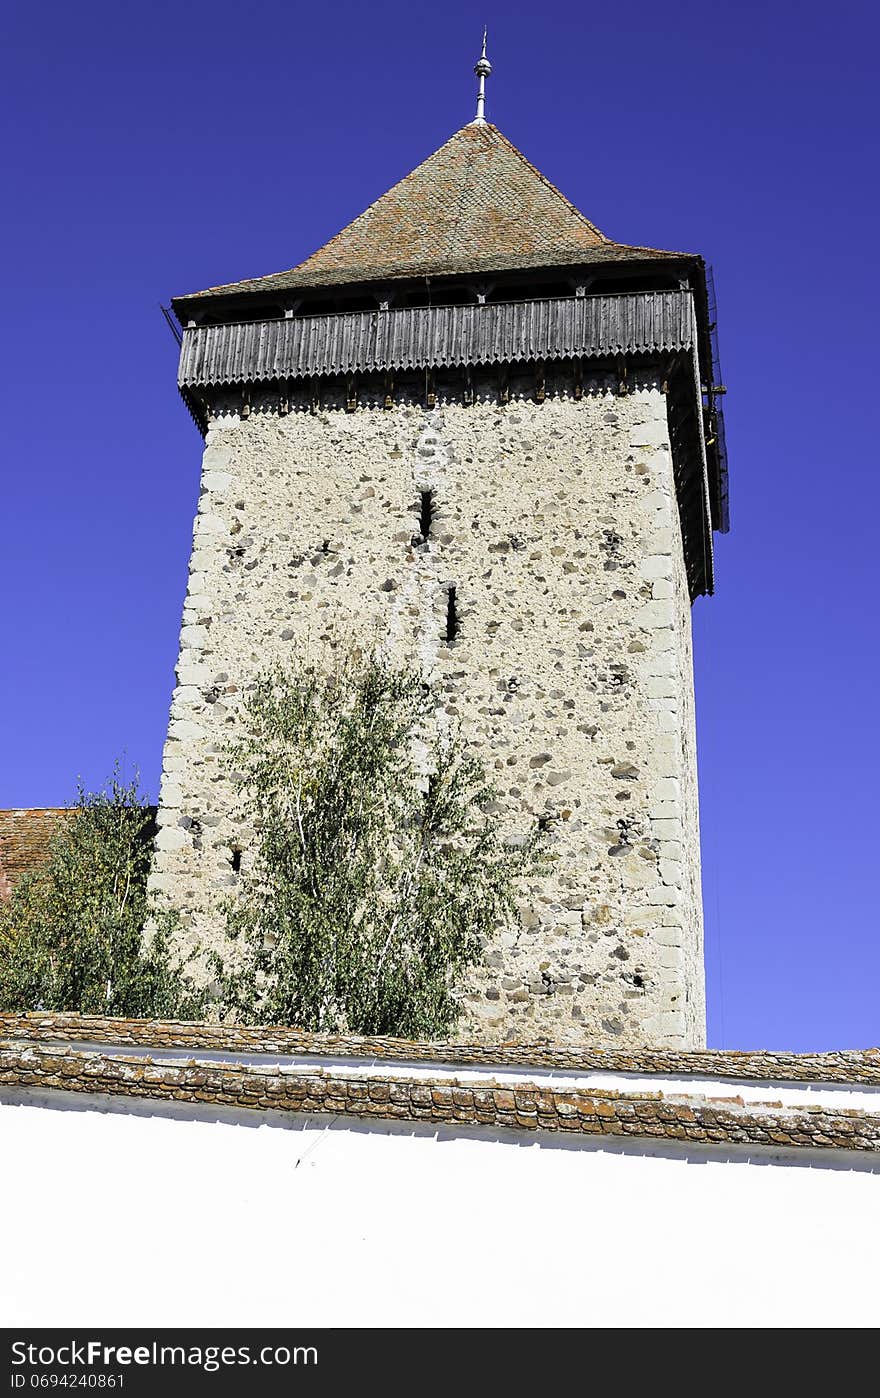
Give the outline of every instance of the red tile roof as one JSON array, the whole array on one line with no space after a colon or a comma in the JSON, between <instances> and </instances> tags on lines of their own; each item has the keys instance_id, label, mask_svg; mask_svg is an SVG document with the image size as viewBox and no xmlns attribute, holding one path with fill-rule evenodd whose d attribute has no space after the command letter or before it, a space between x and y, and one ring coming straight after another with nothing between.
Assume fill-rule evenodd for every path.
<instances>
[{"instance_id":1,"label":"red tile roof","mask_svg":"<svg viewBox=\"0 0 880 1398\"><path fill-rule=\"evenodd\" d=\"M176 304L200 297L258 292L266 293L403 277L455 275L569 264L639 261L684 255L619 244L608 239L553 186L494 125L473 123L459 130L439 149L314 254L289 271L216 287L176 299Z\"/></svg>"},{"instance_id":2,"label":"red tile roof","mask_svg":"<svg viewBox=\"0 0 880 1398\"><path fill-rule=\"evenodd\" d=\"M0 901L9 897L15 885L22 876L41 867L48 861L52 839L59 829L58 822L67 818L72 813L64 808L0 809Z\"/></svg>"}]
</instances>

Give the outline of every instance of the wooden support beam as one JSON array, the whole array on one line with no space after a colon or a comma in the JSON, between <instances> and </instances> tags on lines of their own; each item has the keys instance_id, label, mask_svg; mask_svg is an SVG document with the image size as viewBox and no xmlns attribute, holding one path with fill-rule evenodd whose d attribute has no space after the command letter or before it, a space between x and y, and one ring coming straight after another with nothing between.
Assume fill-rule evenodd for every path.
<instances>
[{"instance_id":1,"label":"wooden support beam","mask_svg":"<svg viewBox=\"0 0 880 1398\"><path fill-rule=\"evenodd\" d=\"M436 405L436 391L433 370L426 370L425 383L426 385L425 394L426 408L433 409Z\"/></svg>"},{"instance_id":2,"label":"wooden support beam","mask_svg":"<svg viewBox=\"0 0 880 1398\"><path fill-rule=\"evenodd\" d=\"M583 360L579 357L574 360L574 400L581 401L583 397Z\"/></svg>"},{"instance_id":3,"label":"wooden support beam","mask_svg":"<svg viewBox=\"0 0 880 1398\"><path fill-rule=\"evenodd\" d=\"M668 421L671 438L677 439L684 434L693 434L698 433L700 420L699 409L696 404L692 403L681 404L674 406L674 399L670 405L673 409L668 415Z\"/></svg>"},{"instance_id":4,"label":"wooden support beam","mask_svg":"<svg viewBox=\"0 0 880 1398\"><path fill-rule=\"evenodd\" d=\"M508 404L510 396L510 376L509 367L506 363L501 366L499 388L499 400L501 404Z\"/></svg>"},{"instance_id":5,"label":"wooden support beam","mask_svg":"<svg viewBox=\"0 0 880 1398\"><path fill-rule=\"evenodd\" d=\"M385 392L383 406L386 411L394 407L394 379L392 373L386 373L385 378Z\"/></svg>"},{"instance_id":6,"label":"wooden support beam","mask_svg":"<svg viewBox=\"0 0 880 1398\"><path fill-rule=\"evenodd\" d=\"M535 387L534 398L536 402L541 403L545 402L545 366L543 361L539 360L536 364L535 371Z\"/></svg>"},{"instance_id":7,"label":"wooden support beam","mask_svg":"<svg viewBox=\"0 0 880 1398\"><path fill-rule=\"evenodd\" d=\"M354 412L358 404L358 390L357 379L355 375L349 375L347 381L346 412Z\"/></svg>"},{"instance_id":8,"label":"wooden support beam","mask_svg":"<svg viewBox=\"0 0 880 1398\"><path fill-rule=\"evenodd\" d=\"M662 379L661 390L666 395L670 390L677 366L676 356L671 355L662 367L661 372Z\"/></svg>"},{"instance_id":9,"label":"wooden support beam","mask_svg":"<svg viewBox=\"0 0 880 1398\"><path fill-rule=\"evenodd\" d=\"M690 419L695 417L694 409L689 405L668 413L668 421L670 432L676 432Z\"/></svg>"}]
</instances>

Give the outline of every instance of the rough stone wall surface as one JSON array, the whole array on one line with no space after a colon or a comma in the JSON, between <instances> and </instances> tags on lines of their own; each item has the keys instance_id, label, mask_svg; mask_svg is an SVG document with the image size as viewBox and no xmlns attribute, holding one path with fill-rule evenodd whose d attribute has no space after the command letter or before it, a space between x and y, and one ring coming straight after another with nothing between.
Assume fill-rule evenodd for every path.
<instances>
[{"instance_id":1,"label":"rough stone wall surface","mask_svg":"<svg viewBox=\"0 0 880 1398\"><path fill-rule=\"evenodd\" d=\"M254 399L245 418L234 404L218 404L208 432L161 791L153 886L183 910L191 935L217 940L220 902L235 891L234 850L246 872L251 838L240 817L223 750L248 680L275 657L326 661L352 641L419 664L437 696L438 722L459 721L498 785L498 814L511 837L542 821L555 862L552 872L524 888L518 924L501 931L466 988L460 1030L483 1042L542 1037L555 1042L700 1047L705 1040L690 620L664 395L649 378L622 396L597 379L580 395L560 373L538 403L514 379L506 405L489 393L468 404L451 382L431 411L404 394L385 412L381 396L362 395L355 412L330 397L314 412L305 398L279 414L277 398ZM434 510L429 539L419 536L421 494L430 491ZM448 640L449 588L453 586L458 633Z\"/></svg>"}]
</instances>

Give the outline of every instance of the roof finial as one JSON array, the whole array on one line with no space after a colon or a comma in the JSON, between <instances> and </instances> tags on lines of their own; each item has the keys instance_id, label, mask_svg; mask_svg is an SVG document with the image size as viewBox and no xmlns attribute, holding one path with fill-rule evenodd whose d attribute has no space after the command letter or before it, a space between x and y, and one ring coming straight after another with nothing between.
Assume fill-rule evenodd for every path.
<instances>
[{"instance_id":1,"label":"roof finial","mask_svg":"<svg viewBox=\"0 0 880 1398\"><path fill-rule=\"evenodd\" d=\"M476 115L474 124L485 124L484 112L485 104L485 80L492 73L491 65L486 56L487 31L484 27L481 55L474 69L475 74L479 80Z\"/></svg>"}]
</instances>

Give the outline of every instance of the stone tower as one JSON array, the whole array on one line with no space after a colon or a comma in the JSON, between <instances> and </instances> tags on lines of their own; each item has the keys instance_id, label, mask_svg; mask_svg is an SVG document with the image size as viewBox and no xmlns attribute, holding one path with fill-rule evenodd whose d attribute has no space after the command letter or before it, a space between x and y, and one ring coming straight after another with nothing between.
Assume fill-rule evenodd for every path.
<instances>
[{"instance_id":1,"label":"stone tower","mask_svg":"<svg viewBox=\"0 0 880 1398\"><path fill-rule=\"evenodd\" d=\"M497 782L502 819L513 834L540 820L557 857L553 874L525 899L518 925L501 933L466 990L461 1036L699 1047L705 1036L701 903L690 605L712 589L712 530L726 527L723 440L714 397L706 274L700 257L614 243L602 234L482 115L468 125L316 253L290 271L209 289L173 301L183 332L179 388L205 438L202 479L161 790L153 886L182 909L194 934L216 936L218 902L229 894L250 851L221 754L244 685L274 657L326 657L355 640L419 664L441 707L458 718Z\"/></svg>"}]
</instances>

